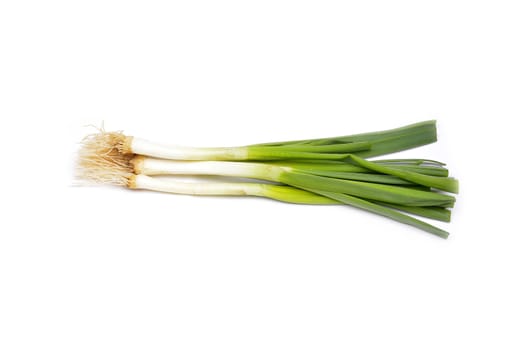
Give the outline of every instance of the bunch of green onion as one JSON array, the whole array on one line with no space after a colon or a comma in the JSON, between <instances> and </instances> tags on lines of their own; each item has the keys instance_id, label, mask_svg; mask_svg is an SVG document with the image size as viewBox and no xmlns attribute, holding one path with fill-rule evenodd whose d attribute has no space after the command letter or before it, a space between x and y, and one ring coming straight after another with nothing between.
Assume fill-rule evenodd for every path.
<instances>
[{"instance_id":1,"label":"bunch of green onion","mask_svg":"<svg viewBox=\"0 0 525 350\"><path fill-rule=\"evenodd\" d=\"M448 238L448 232L414 217L418 216L446 222L450 222L450 208L454 207L455 197L449 193L458 193L458 181L448 176L448 171L441 162L424 159L368 159L409 149L435 142L437 138L435 121L426 121L395 129L347 136L258 144L240 147L202 148L167 145L125 135L120 132L100 132L86 137L79 152L78 173L80 178L101 183L119 185L134 189L142 189L181 194L201 195L240 196L244 195L265 197L296 204L345 204L366 210L418 228L444 238ZM188 182L177 179L177 175L213 175L238 179L249 178L260 181L244 181ZM166 175L175 175L167 179Z\"/></svg>"}]
</instances>

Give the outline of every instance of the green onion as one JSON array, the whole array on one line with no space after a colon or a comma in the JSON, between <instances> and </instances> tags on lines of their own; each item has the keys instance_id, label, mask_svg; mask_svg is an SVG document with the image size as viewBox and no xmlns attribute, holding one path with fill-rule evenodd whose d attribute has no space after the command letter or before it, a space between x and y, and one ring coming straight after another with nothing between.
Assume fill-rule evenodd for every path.
<instances>
[{"instance_id":1,"label":"green onion","mask_svg":"<svg viewBox=\"0 0 525 350\"><path fill-rule=\"evenodd\" d=\"M225 147L205 148L187 147L157 143L134 137L122 135L122 139L118 148L122 153L139 154L159 158L178 160L268 160L291 159L340 160L345 159L350 152L361 157L371 157L395 152L431 143L436 141L436 132L435 121L427 121L421 123L413 124L400 128L378 132L345 136L339 137L252 145L237 147Z\"/></svg>"},{"instance_id":2,"label":"green onion","mask_svg":"<svg viewBox=\"0 0 525 350\"><path fill-rule=\"evenodd\" d=\"M418 228L444 238L449 234L445 231L409 215L414 215L444 222L450 222L450 209L455 205L455 196L435 190L458 193L458 183L456 179L448 177L448 170L442 162L426 159L382 159L370 161L364 158L392 153L437 141L435 121L427 121L391 130L337 137L256 144L247 146L206 148L173 146L152 142L118 133L108 133L104 131L86 138L79 153L79 173L81 178L92 181L126 186L130 188L182 194L225 196L259 196L297 204L345 204L369 211ZM213 175L234 178L250 178L258 182L224 182L203 183L185 182L175 179L179 175ZM160 178L156 175L170 175L170 179Z\"/></svg>"}]
</instances>

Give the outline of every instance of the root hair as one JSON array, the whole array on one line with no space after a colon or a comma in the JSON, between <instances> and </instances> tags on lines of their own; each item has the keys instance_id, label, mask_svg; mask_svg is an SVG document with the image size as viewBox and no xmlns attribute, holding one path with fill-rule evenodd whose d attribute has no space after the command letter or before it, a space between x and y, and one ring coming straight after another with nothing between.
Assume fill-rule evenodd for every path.
<instances>
[{"instance_id":1,"label":"root hair","mask_svg":"<svg viewBox=\"0 0 525 350\"><path fill-rule=\"evenodd\" d=\"M98 128L98 133L91 134L85 137L81 142L81 147L78 153L78 158L76 170L76 177L82 183L97 183L124 186L128 186L128 183L133 174L133 166L131 161L134 156L133 154L123 154L121 150L126 140L126 136L121 132L106 132L103 127Z\"/></svg>"}]
</instances>

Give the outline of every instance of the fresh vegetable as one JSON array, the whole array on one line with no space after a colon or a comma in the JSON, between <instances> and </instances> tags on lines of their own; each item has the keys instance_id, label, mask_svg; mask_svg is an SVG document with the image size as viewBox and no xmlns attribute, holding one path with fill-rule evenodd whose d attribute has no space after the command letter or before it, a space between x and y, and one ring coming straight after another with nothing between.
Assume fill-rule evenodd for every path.
<instances>
[{"instance_id":1,"label":"fresh vegetable","mask_svg":"<svg viewBox=\"0 0 525 350\"><path fill-rule=\"evenodd\" d=\"M410 214L446 222L450 221L450 208L454 207L455 197L444 192L458 193L458 183L456 179L448 177L448 171L441 162L424 159L384 159L371 161L364 158L400 151L436 141L435 121L427 121L392 130L339 137L269 143L237 147L203 148L172 146L152 142L118 133L101 132L87 137L79 153L79 176L84 179L134 188L173 193L199 195L244 195L261 196L297 204L346 204L366 210L418 228L444 238L448 236L447 232L406 214ZM204 183L184 182L176 179L176 175L219 175L237 179L248 178L255 179L260 182L222 182ZM156 175L173 176L169 179L161 178Z\"/></svg>"}]
</instances>

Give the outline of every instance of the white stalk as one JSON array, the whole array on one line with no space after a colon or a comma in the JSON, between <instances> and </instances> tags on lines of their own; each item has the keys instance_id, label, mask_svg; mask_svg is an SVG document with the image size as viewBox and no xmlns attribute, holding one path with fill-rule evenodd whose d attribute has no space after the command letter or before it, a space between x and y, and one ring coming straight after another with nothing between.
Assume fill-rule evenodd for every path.
<instances>
[{"instance_id":1,"label":"white stalk","mask_svg":"<svg viewBox=\"0 0 525 350\"><path fill-rule=\"evenodd\" d=\"M241 160L246 159L248 152L247 147L231 147L209 148L205 148L187 147L157 143L135 137L128 137L124 146L124 151L128 153L132 153L159 158L178 160Z\"/></svg>"},{"instance_id":2,"label":"white stalk","mask_svg":"<svg viewBox=\"0 0 525 350\"><path fill-rule=\"evenodd\" d=\"M177 180L173 181L151 177L146 175L136 175L131 177L128 185L130 188L141 189L178 194L195 195L210 195L239 196L264 196L264 188L261 184L253 183L203 183L185 182Z\"/></svg>"},{"instance_id":3,"label":"white stalk","mask_svg":"<svg viewBox=\"0 0 525 350\"><path fill-rule=\"evenodd\" d=\"M178 161L162 159L158 159L138 156L132 161L134 165L134 170L136 174L153 175L212 175L238 177L253 178L271 181L278 181L281 174L289 168L257 163L217 161Z\"/></svg>"}]
</instances>

